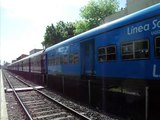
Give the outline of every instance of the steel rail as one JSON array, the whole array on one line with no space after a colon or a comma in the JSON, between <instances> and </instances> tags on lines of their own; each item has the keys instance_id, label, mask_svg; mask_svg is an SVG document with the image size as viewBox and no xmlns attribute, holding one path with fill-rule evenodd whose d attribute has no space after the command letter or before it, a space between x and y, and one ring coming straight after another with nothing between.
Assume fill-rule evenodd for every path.
<instances>
[{"instance_id":1,"label":"steel rail","mask_svg":"<svg viewBox=\"0 0 160 120\"><path fill-rule=\"evenodd\" d=\"M3 74L9 85L12 89L14 94L15 94L16 97L22 108L24 109L25 113L27 116L29 120L33 120L33 119L29 113L27 109L24 105L20 98L16 92L14 87L13 87L11 83L4 73L3 71Z\"/></svg>"},{"instance_id":2,"label":"steel rail","mask_svg":"<svg viewBox=\"0 0 160 120\"><path fill-rule=\"evenodd\" d=\"M81 114L73 109L59 102L46 94L36 89L34 89L42 95L46 97L50 100L63 107L71 112L78 117L83 120L91 120L91 119L87 117L82 114Z\"/></svg>"},{"instance_id":3,"label":"steel rail","mask_svg":"<svg viewBox=\"0 0 160 120\"><path fill-rule=\"evenodd\" d=\"M31 85L30 85L27 83L23 81L19 78L14 76L14 75L10 73L10 75L11 75L15 78L22 82L28 86L31 87L36 91L48 99L52 101L66 109L72 113L76 116L80 118L80 119L87 120L91 120L91 119L82 114L81 114L73 109L68 107L68 106L65 105L59 102L48 95L41 91L37 89Z\"/></svg>"}]
</instances>

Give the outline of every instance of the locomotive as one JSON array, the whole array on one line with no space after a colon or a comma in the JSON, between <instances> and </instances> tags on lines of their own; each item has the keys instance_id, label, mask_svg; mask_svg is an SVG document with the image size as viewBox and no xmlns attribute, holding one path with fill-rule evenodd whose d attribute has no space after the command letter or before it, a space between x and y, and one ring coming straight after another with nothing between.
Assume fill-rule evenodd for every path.
<instances>
[{"instance_id":1,"label":"locomotive","mask_svg":"<svg viewBox=\"0 0 160 120\"><path fill-rule=\"evenodd\" d=\"M158 95L160 91L160 4L157 4L139 11L116 20L105 24L88 31L59 43L39 52L22 59L13 63L8 66L8 70L31 80L35 82L46 86L67 96L86 104L103 111L112 113L121 114L124 116L133 116L137 119L151 119L158 117L158 112L154 110L160 108L160 96Z\"/></svg>"}]
</instances>

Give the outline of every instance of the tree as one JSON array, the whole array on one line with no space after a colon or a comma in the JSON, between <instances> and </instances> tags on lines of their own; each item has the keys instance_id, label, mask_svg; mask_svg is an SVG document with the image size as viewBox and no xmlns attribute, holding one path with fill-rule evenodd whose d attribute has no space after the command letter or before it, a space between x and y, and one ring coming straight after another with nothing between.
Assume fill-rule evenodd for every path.
<instances>
[{"instance_id":1,"label":"tree","mask_svg":"<svg viewBox=\"0 0 160 120\"><path fill-rule=\"evenodd\" d=\"M74 23L70 22L65 23L62 21L61 21L57 23L56 28L57 32L61 38L60 37L61 41L62 41L74 36L74 32L75 28Z\"/></svg>"},{"instance_id":2,"label":"tree","mask_svg":"<svg viewBox=\"0 0 160 120\"><path fill-rule=\"evenodd\" d=\"M80 14L84 21L85 20L87 22L89 29L99 26L106 17L116 12L117 11L119 6L117 0L90 0L88 4L80 9L81 14L80 12ZM85 27L84 29L86 29Z\"/></svg>"},{"instance_id":3,"label":"tree","mask_svg":"<svg viewBox=\"0 0 160 120\"><path fill-rule=\"evenodd\" d=\"M60 42L74 36L75 26L74 28L74 23L69 22L65 23L63 21L59 21L56 25L55 27L52 23L51 26L47 26L46 29L46 31L44 37L44 42L43 40L42 45L46 48L50 46Z\"/></svg>"},{"instance_id":4,"label":"tree","mask_svg":"<svg viewBox=\"0 0 160 120\"><path fill-rule=\"evenodd\" d=\"M44 42L43 40L42 44L45 48L57 43L58 41L59 43L59 37L60 37L57 32L55 27L52 23L51 26L47 26L46 29L46 31L44 37Z\"/></svg>"},{"instance_id":5,"label":"tree","mask_svg":"<svg viewBox=\"0 0 160 120\"><path fill-rule=\"evenodd\" d=\"M87 21L83 20L80 20L76 22L75 25L75 29L74 34L76 35L84 32L88 30L89 30L89 26L87 25L89 25Z\"/></svg>"}]
</instances>

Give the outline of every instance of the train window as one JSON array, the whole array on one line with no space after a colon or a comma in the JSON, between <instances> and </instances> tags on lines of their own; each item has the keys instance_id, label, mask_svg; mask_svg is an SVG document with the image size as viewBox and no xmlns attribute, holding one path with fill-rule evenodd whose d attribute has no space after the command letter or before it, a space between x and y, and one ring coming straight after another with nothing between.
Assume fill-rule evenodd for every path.
<instances>
[{"instance_id":1,"label":"train window","mask_svg":"<svg viewBox=\"0 0 160 120\"><path fill-rule=\"evenodd\" d=\"M60 64L60 57L57 56L55 59L55 64L58 65Z\"/></svg>"},{"instance_id":2,"label":"train window","mask_svg":"<svg viewBox=\"0 0 160 120\"><path fill-rule=\"evenodd\" d=\"M38 61L38 66L41 66L41 61Z\"/></svg>"},{"instance_id":3,"label":"train window","mask_svg":"<svg viewBox=\"0 0 160 120\"><path fill-rule=\"evenodd\" d=\"M126 60L139 59L145 59L149 57L149 41L147 40L143 40L139 41L136 41L127 43L123 43L122 46L122 59Z\"/></svg>"},{"instance_id":4,"label":"train window","mask_svg":"<svg viewBox=\"0 0 160 120\"><path fill-rule=\"evenodd\" d=\"M98 61L101 62L113 60L116 60L116 46L114 45L109 46L103 47L98 49Z\"/></svg>"},{"instance_id":5,"label":"train window","mask_svg":"<svg viewBox=\"0 0 160 120\"><path fill-rule=\"evenodd\" d=\"M70 54L70 58L69 59L70 63L73 63L73 54Z\"/></svg>"},{"instance_id":6,"label":"train window","mask_svg":"<svg viewBox=\"0 0 160 120\"><path fill-rule=\"evenodd\" d=\"M148 40L144 40L146 41L136 41L134 44L135 49L134 47L135 50L135 59L142 59L150 57L149 56L149 49Z\"/></svg>"},{"instance_id":7,"label":"train window","mask_svg":"<svg viewBox=\"0 0 160 120\"><path fill-rule=\"evenodd\" d=\"M60 56L60 64L64 64L63 61L63 56Z\"/></svg>"},{"instance_id":8,"label":"train window","mask_svg":"<svg viewBox=\"0 0 160 120\"><path fill-rule=\"evenodd\" d=\"M49 62L50 66L55 65L55 56L51 56L49 59Z\"/></svg>"},{"instance_id":9,"label":"train window","mask_svg":"<svg viewBox=\"0 0 160 120\"><path fill-rule=\"evenodd\" d=\"M39 65L39 61L36 61L35 64L36 67L40 66Z\"/></svg>"},{"instance_id":10,"label":"train window","mask_svg":"<svg viewBox=\"0 0 160 120\"><path fill-rule=\"evenodd\" d=\"M68 55L62 55L60 58L60 63L63 64L67 64L68 62Z\"/></svg>"},{"instance_id":11,"label":"train window","mask_svg":"<svg viewBox=\"0 0 160 120\"><path fill-rule=\"evenodd\" d=\"M74 55L74 62L75 64L78 63L79 59L78 53L77 53L75 54Z\"/></svg>"},{"instance_id":12,"label":"train window","mask_svg":"<svg viewBox=\"0 0 160 120\"><path fill-rule=\"evenodd\" d=\"M51 66L51 58L49 58L48 61L48 65Z\"/></svg>"},{"instance_id":13,"label":"train window","mask_svg":"<svg viewBox=\"0 0 160 120\"><path fill-rule=\"evenodd\" d=\"M52 65L55 65L56 61L54 56L53 55L52 61Z\"/></svg>"},{"instance_id":14,"label":"train window","mask_svg":"<svg viewBox=\"0 0 160 120\"><path fill-rule=\"evenodd\" d=\"M48 58L48 65L51 66L56 64L56 57L54 56L50 56L52 57ZM39 64L41 65L41 61Z\"/></svg>"},{"instance_id":15,"label":"train window","mask_svg":"<svg viewBox=\"0 0 160 120\"><path fill-rule=\"evenodd\" d=\"M156 37L155 42L155 47L156 57L160 58L160 36L158 37Z\"/></svg>"},{"instance_id":16,"label":"train window","mask_svg":"<svg viewBox=\"0 0 160 120\"><path fill-rule=\"evenodd\" d=\"M63 63L66 64L68 63L68 55L64 55L63 58Z\"/></svg>"},{"instance_id":17,"label":"train window","mask_svg":"<svg viewBox=\"0 0 160 120\"><path fill-rule=\"evenodd\" d=\"M104 46L103 48L99 48L98 51L98 61L101 62L106 61L106 48Z\"/></svg>"},{"instance_id":18,"label":"train window","mask_svg":"<svg viewBox=\"0 0 160 120\"><path fill-rule=\"evenodd\" d=\"M133 42L128 42L130 43L123 43L122 46L122 59L127 59L125 60L129 59L133 59Z\"/></svg>"},{"instance_id":19,"label":"train window","mask_svg":"<svg viewBox=\"0 0 160 120\"><path fill-rule=\"evenodd\" d=\"M70 54L70 63L75 64L77 64L79 60L79 58L78 53L73 53L75 54Z\"/></svg>"},{"instance_id":20,"label":"train window","mask_svg":"<svg viewBox=\"0 0 160 120\"><path fill-rule=\"evenodd\" d=\"M107 60L116 60L116 46L114 45L115 46L110 46L106 47L107 55Z\"/></svg>"}]
</instances>

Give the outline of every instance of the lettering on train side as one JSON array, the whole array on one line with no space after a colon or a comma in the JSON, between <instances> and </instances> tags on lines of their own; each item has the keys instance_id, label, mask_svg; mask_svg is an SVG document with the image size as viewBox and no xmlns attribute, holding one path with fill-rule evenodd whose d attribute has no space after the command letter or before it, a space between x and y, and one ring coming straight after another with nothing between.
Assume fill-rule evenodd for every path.
<instances>
[{"instance_id":1,"label":"lettering on train side","mask_svg":"<svg viewBox=\"0 0 160 120\"><path fill-rule=\"evenodd\" d=\"M160 78L160 74L157 73L157 69L158 69L155 63L153 66L153 77L158 78Z\"/></svg>"},{"instance_id":2,"label":"lettering on train side","mask_svg":"<svg viewBox=\"0 0 160 120\"><path fill-rule=\"evenodd\" d=\"M143 25L135 26L133 25L127 28L127 34L130 35L137 34L138 33L145 32L151 30L155 30L159 28L160 28L160 20L158 19L154 19L151 23L141 24ZM157 32L155 31L154 31L155 34ZM153 34L153 31L152 33L150 34ZM158 29L157 31L159 31Z\"/></svg>"}]
</instances>

